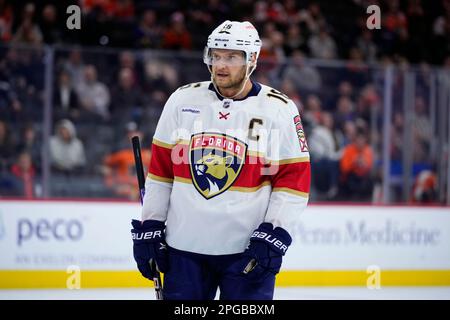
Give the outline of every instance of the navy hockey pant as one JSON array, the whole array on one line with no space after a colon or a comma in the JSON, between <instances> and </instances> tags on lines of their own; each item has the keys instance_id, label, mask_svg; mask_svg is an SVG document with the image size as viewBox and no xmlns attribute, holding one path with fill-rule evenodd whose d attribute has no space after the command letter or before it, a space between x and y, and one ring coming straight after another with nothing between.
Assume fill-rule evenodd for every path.
<instances>
[{"instance_id":1,"label":"navy hockey pant","mask_svg":"<svg viewBox=\"0 0 450 320\"><path fill-rule=\"evenodd\" d=\"M169 256L169 269L164 275L164 282L163 287L165 300L214 300L218 287L220 290L220 300L269 300L273 299L274 288L275 284L275 276L270 277L260 282L248 282L245 277L239 273L243 270L237 270L236 265L240 258L240 254L212 256L213 255L203 255L177 250L173 248L168 248Z\"/></svg>"}]
</instances>

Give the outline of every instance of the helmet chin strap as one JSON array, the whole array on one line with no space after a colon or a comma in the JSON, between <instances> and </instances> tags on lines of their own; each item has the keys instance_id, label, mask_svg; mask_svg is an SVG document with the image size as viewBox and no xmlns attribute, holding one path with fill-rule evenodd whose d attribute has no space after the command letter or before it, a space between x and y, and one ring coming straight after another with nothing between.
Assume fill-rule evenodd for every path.
<instances>
[{"instance_id":1,"label":"helmet chin strap","mask_svg":"<svg viewBox=\"0 0 450 320\"><path fill-rule=\"evenodd\" d=\"M227 99L233 99L242 93L248 80L250 76L253 72L255 70L256 66L250 66L246 67L246 71L245 76L240 89L236 94L230 97L227 97L221 94L216 84L215 85L214 76L211 68L208 64L208 68L210 72L211 76L211 80L214 87L216 91L222 98ZM250 73L248 72L250 67L254 67L253 68Z\"/></svg>"}]
</instances>

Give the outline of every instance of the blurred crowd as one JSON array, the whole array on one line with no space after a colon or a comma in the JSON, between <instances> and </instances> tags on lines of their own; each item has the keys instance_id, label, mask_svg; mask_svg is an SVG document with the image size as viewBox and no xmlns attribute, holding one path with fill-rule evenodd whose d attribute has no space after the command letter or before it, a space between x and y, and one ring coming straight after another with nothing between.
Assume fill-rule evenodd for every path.
<instances>
[{"instance_id":1,"label":"blurred crowd","mask_svg":"<svg viewBox=\"0 0 450 320\"><path fill-rule=\"evenodd\" d=\"M229 16L236 20L248 20L255 24L263 39L262 57L279 61L299 50L308 57L323 59L350 59L372 62L388 59L413 63L427 62L433 64L443 64L450 53L450 0L429 1L419 0L346 0L336 1L314 0L262 0L258 1L244 0L229 1L211 0L184 0L180 1L162 0L98 0L58 1L0 0L0 38L2 42L24 43L32 45L51 44L79 44L85 46L99 46L180 50L202 50L212 26L218 25ZM66 11L71 4L76 4L82 9L81 30L70 30L65 26L69 15ZM366 11L369 5L378 5L381 10L380 30L368 30L366 23L369 15Z\"/></svg>"},{"instance_id":2,"label":"blurred crowd","mask_svg":"<svg viewBox=\"0 0 450 320\"><path fill-rule=\"evenodd\" d=\"M433 128L429 110L432 70L429 64L442 64L442 70L450 71L449 41L450 19L450 1L425 2L421 1L339 1L339 5L322 1L179 1L84 0L79 2L83 14L81 31L69 31L65 27L67 1L33 4L26 2L0 0L0 36L5 45L0 47L0 196L20 196L30 198L42 196L42 157L48 157L51 167L50 195L56 197L89 197L137 199L138 193L129 138L134 135L142 136L144 165L150 160L149 147L162 107L172 91L186 83L209 80L209 73L201 61L201 52L211 28L227 17L250 20L258 26L264 44L254 77L257 81L275 87L295 101L301 114L311 154L313 179L312 201L378 201L382 172L382 120L383 66L397 62L401 70L407 70L411 64L417 64L416 94L414 98L413 183L409 201L436 202L436 169L437 153L432 148L436 133ZM404 72L394 74L394 93L391 153L394 201L401 200L401 182L405 119L403 107ZM44 44L61 44L55 52L51 105L51 138L48 142L49 154L42 154L44 130L43 122L46 90L44 78L46 67ZM378 3L382 9L382 30L370 31L365 26L367 5ZM328 63L337 59L346 59L336 67ZM28 44L32 47L18 47L17 43ZM127 47L116 50L104 47ZM170 51L140 49L166 49Z\"/></svg>"}]
</instances>

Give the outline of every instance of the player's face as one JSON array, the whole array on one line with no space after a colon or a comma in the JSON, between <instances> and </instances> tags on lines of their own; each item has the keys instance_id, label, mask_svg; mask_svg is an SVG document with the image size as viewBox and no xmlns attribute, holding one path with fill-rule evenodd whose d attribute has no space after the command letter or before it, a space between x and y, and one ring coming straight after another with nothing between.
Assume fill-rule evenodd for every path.
<instances>
[{"instance_id":1,"label":"player's face","mask_svg":"<svg viewBox=\"0 0 450 320\"><path fill-rule=\"evenodd\" d=\"M215 82L219 89L228 89L239 88L244 80L246 71L245 56L244 52L236 50L213 49L211 53L212 66L212 70Z\"/></svg>"}]
</instances>

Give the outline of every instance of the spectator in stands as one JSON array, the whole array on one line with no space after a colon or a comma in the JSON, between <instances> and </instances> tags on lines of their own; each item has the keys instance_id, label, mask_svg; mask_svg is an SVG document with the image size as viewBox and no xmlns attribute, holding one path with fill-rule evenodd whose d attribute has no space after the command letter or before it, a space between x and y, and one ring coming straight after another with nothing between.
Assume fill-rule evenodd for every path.
<instances>
[{"instance_id":1,"label":"spectator in stands","mask_svg":"<svg viewBox=\"0 0 450 320\"><path fill-rule=\"evenodd\" d=\"M126 19L132 18L134 15L134 3L130 0L110 0L106 1L102 0L85 0L81 1L83 10L85 13L90 14L94 11L98 10L102 14L109 19L113 18Z\"/></svg>"},{"instance_id":2,"label":"spectator in stands","mask_svg":"<svg viewBox=\"0 0 450 320\"><path fill-rule=\"evenodd\" d=\"M286 56L291 56L294 52L305 51L307 50L307 45L306 40L302 34L300 26L297 24L290 24L287 30L287 35L284 42L283 48Z\"/></svg>"},{"instance_id":3,"label":"spectator in stands","mask_svg":"<svg viewBox=\"0 0 450 320\"><path fill-rule=\"evenodd\" d=\"M308 95L306 100L305 107L305 112L304 117L308 119L313 126L317 125L320 121L321 114L322 110L322 105L321 100L317 97L319 96L315 95L311 94L312 95Z\"/></svg>"},{"instance_id":4,"label":"spectator in stands","mask_svg":"<svg viewBox=\"0 0 450 320\"><path fill-rule=\"evenodd\" d=\"M32 3L28 3L25 7L23 13L23 17L19 26L16 32L13 37L12 41L15 43L22 43L32 45L41 45L43 41L43 36L41 30L38 25L33 22L33 18L35 11L35 5Z\"/></svg>"},{"instance_id":5,"label":"spectator in stands","mask_svg":"<svg viewBox=\"0 0 450 320\"><path fill-rule=\"evenodd\" d=\"M115 75L117 80L121 79L120 78L120 72L124 69L128 69L131 73L133 83L140 86L143 80L143 68L139 65L139 61L137 61L134 53L128 50L124 50L119 53L119 61L118 68Z\"/></svg>"},{"instance_id":6,"label":"spectator in stands","mask_svg":"<svg viewBox=\"0 0 450 320\"><path fill-rule=\"evenodd\" d=\"M378 53L382 56L392 56L395 51L412 62L417 63L424 59L434 64L441 63L450 50L446 44L450 42L450 12L448 0L440 0L441 4L424 5L424 1L383 1L379 4L382 8L382 28L378 31L365 29L366 13L367 1L348 1L341 6L336 6L331 3L311 1L305 8L296 0L250 2L245 0L230 4L216 0L202 1L195 0L185 1L181 7L166 1L160 1L147 5L143 1L123 0L84 0L80 2L85 28L78 36L64 30L64 15L59 13L66 8L63 4L36 5L36 8L44 7L42 17L35 18L35 5L31 2L26 4L18 23L16 16L23 0L11 7L3 0L0 3L0 29L4 33L5 42L11 37L11 28L24 24L25 28L20 28L20 42L34 43L43 41L47 43L65 42L94 45L108 45L129 47L133 45L142 48L165 48L169 49L200 50L203 46L197 39L202 38L206 26L227 16L234 16L244 20L254 21L262 27L273 23L285 36L283 47L289 57L292 50L299 49L299 44L309 38L310 44L300 49L313 57L329 58L338 54L337 49L330 50L328 40L325 45L319 35L325 27L332 35L332 41L341 47L341 57L346 57L348 53L347 48L354 45L362 52L363 60L371 62ZM364 25L364 30L357 41L353 41L354 30ZM144 11L137 26L134 22L140 8ZM334 16L345 12L347 19L339 19ZM161 12L163 16L158 20L155 14ZM31 22L39 20L40 26ZM376 38L375 42L370 38L375 34ZM403 45L395 47L401 40ZM315 48L314 52L307 52L311 48Z\"/></svg>"},{"instance_id":7,"label":"spectator in stands","mask_svg":"<svg viewBox=\"0 0 450 320\"><path fill-rule=\"evenodd\" d=\"M110 93L108 87L97 79L97 71L94 65L87 65L84 69L84 80L78 88L77 93L81 108L87 119L96 120L107 120L109 116Z\"/></svg>"},{"instance_id":8,"label":"spectator in stands","mask_svg":"<svg viewBox=\"0 0 450 320\"><path fill-rule=\"evenodd\" d=\"M179 86L179 76L176 69L172 66L160 60L154 58L150 58L145 64L144 85L144 91L149 92L155 91L159 91L165 94L178 86Z\"/></svg>"},{"instance_id":9,"label":"spectator in stands","mask_svg":"<svg viewBox=\"0 0 450 320\"><path fill-rule=\"evenodd\" d=\"M401 9L399 0L392 0L387 3L388 11L383 21L383 26L387 29L392 32L397 32L404 28L406 28L408 23L407 18L405 14Z\"/></svg>"},{"instance_id":10,"label":"spectator in stands","mask_svg":"<svg viewBox=\"0 0 450 320\"><path fill-rule=\"evenodd\" d=\"M79 48L70 51L68 58L63 65L64 70L69 73L71 81L73 85L75 90L78 91L80 86L83 82L85 65L84 64L81 52Z\"/></svg>"},{"instance_id":11,"label":"spectator in stands","mask_svg":"<svg viewBox=\"0 0 450 320\"><path fill-rule=\"evenodd\" d=\"M119 125L125 121L129 121L135 118L140 118L144 104L144 98L142 93L136 85L131 69L127 68L124 68L120 70L117 88L112 89L112 96L111 111L114 122Z\"/></svg>"},{"instance_id":12,"label":"spectator in stands","mask_svg":"<svg viewBox=\"0 0 450 320\"><path fill-rule=\"evenodd\" d=\"M270 34L271 51L273 52L273 58L274 56L276 62L279 63L283 63L285 60L286 55L284 49L283 50L284 39L284 35L283 33L279 31L275 31Z\"/></svg>"},{"instance_id":13,"label":"spectator in stands","mask_svg":"<svg viewBox=\"0 0 450 320\"><path fill-rule=\"evenodd\" d=\"M75 173L80 171L86 164L86 160L84 146L81 140L78 139L76 135L76 129L73 123L69 119L64 119L59 121L56 127L56 134L52 136L49 143L51 164L53 169L62 173Z\"/></svg>"},{"instance_id":14,"label":"spectator in stands","mask_svg":"<svg viewBox=\"0 0 450 320\"><path fill-rule=\"evenodd\" d=\"M362 119L369 123L372 116L372 109L379 109L380 98L374 85L369 83L364 86L360 92L357 102L356 107L356 111L357 117Z\"/></svg>"},{"instance_id":15,"label":"spectator in stands","mask_svg":"<svg viewBox=\"0 0 450 320\"><path fill-rule=\"evenodd\" d=\"M305 26L309 35L319 33L320 28L326 25L326 21L324 16L321 11L319 4L315 2L311 2L307 8L300 11L300 23Z\"/></svg>"},{"instance_id":16,"label":"spectator in stands","mask_svg":"<svg viewBox=\"0 0 450 320\"><path fill-rule=\"evenodd\" d=\"M268 18L268 13L267 15L268 7L268 3L265 1L256 1L253 8L253 16L255 20L255 22L259 23L263 23L267 22Z\"/></svg>"},{"instance_id":17,"label":"spectator in stands","mask_svg":"<svg viewBox=\"0 0 450 320\"><path fill-rule=\"evenodd\" d=\"M186 11L186 21L188 24L190 33L197 36L192 37L192 42L193 48L201 48L205 45L201 40L208 37L209 26L219 24L223 21L223 17L230 16L230 2L226 2L219 0L208 0L200 2L198 1L192 3Z\"/></svg>"},{"instance_id":18,"label":"spectator in stands","mask_svg":"<svg viewBox=\"0 0 450 320\"><path fill-rule=\"evenodd\" d=\"M305 95L311 94L318 93L320 89L322 84L322 80L320 74L317 69L310 65L306 65L304 61L304 57L303 53L299 50L294 50L290 62L287 66L283 74L283 78L291 80L294 84L296 88L301 95Z\"/></svg>"},{"instance_id":19,"label":"spectator in stands","mask_svg":"<svg viewBox=\"0 0 450 320\"><path fill-rule=\"evenodd\" d=\"M11 173L15 181L14 180L15 191L15 195L23 197L27 199L32 199L35 195L35 169L32 163L32 159L30 154L26 151L19 152L19 154L16 162L12 165L11 169Z\"/></svg>"},{"instance_id":20,"label":"spectator in stands","mask_svg":"<svg viewBox=\"0 0 450 320\"><path fill-rule=\"evenodd\" d=\"M294 25L298 25L300 21L300 15L301 11L300 11L296 1L294 0L285 0L284 2L285 18L284 16L285 23L291 26Z\"/></svg>"},{"instance_id":21,"label":"spectator in stands","mask_svg":"<svg viewBox=\"0 0 450 320\"><path fill-rule=\"evenodd\" d=\"M319 33L312 35L308 41L308 45L311 55L311 57L321 59L335 59L337 56L337 49L336 44L334 40L330 35L326 27L321 27Z\"/></svg>"},{"instance_id":22,"label":"spectator in stands","mask_svg":"<svg viewBox=\"0 0 450 320\"><path fill-rule=\"evenodd\" d=\"M109 15L118 19L122 21L128 21L134 18L135 12L134 1L130 0L111 0L105 2L109 4L111 9L110 10Z\"/></svg>"},{"instance_id":23,"label":"spectator in stands","mask_svg":"<svg viewBox=\"0 0 450 320\"><path fill-rule=\"evenodd\" d=\"M438 196L437 189L438 188L437 181L437 177L435 173L431 170L422 170L417 176L414 182L412 193L412 201L415 203L429 203L436 202L438 199L437 194Z\"/></svg>"},{"instance_id":24,"label":"spectator in stands","mask_svg":"<svg viewBox=\"0 0 450 320\"><path fill-rule=\"evenodd\" d=\"M58 120L64 118L75 119L79 119L80 113L78 101L78 97L73 87L70 75L67 71L62 70L59 75L56 89L54 91L53 103L54 111L54 118Z\"/></svg>"},{"instance_id":25,"label":"spectator in stands","mask_svg":"<svg viewBox=\"0 0 450 320\"><path fill-rule=\"evenodd\" d=\"M134 42L136 47L141 48L157 48L161 46L162 29L157 20L156 14L154 10L149 9L144 11L140 20L139 24L136 28L134 32Z\"/></svg>"},{"instance_id":26,"label":"spectator in stands","mask_svg":"<svg viewBox=\"0 0 450 320\"><path fill-rule=\"evenodd\" d=\"M356 93L356 91L353 86L350 82L344 79L345 80L340 81L338 87L337 91L332 92L325 97L327 104L327 105L331 106L331 110L337 111L338 109L339 102L340 98L344 97L349 98L351 102L355 101ZM342 128L341 123L337 123L337 127ZM335 118L335 122L339 122L340 121L337 121L339 119ZM339 75L340 77L340 72Z\"/></svg>"},{"instance_id":27,"label":"spectator in stands","mask_svg":"<svg viewBox=\"0 0 450 320\"><path fill-rule=\"evenodd\" d=\"M28 19L27 19L22 22L22 23L17 31L14 35L12 42L16 43L20 43L32 45L40 45L42 42L42 34L38 26Z\"/></svg>"},{"instance_id":28,"label":"spectator in stands","mask_svg":"<svg viewBox=\"0 0 450 320\"><path fill-rule=\"evenodd\" d=\"M10 70L8 68L6 59L1 63L0 72L0 76L5 77L4 81L0 81L0 119L10 122L14 119L18 118L18 113L20 113L21 106L20 102L17 98L17 93L16 91L10 82L11 82L8 78Z\"/></svg>"},{"instance_id":29,"label":"spectator in stands","mask_svg":"<svg viewBox=\"0 0 450 320\"><path fill-rule=\"evenodd\" d=\"M407 18L403 11L401 11L398 0L387 1L387 12L383 16L381 30L381 39L379 48L383 50L383 53L392 54L393 52L396 41L401 31L407 29Z\"/></svg>"},{"instance_id":30,"label":"spectator in stands","mask_svg":"<svg viewBox=\"0 0 450 320\"><path fill-rule=\"evenodd\" d=\"M285 23L286 15L284 5L277 1L271 1L268 6L267 9L267 20L272 21L278 24L282 24Z\"/></svg>"},{"instance_id":31,"label":"spectator in stands","mask_svg":"<svg viewBox=\"0 0 450 320\"><path fill-rule=\"evenodd\" d=\"M9 167L10 164L14 155L15 147L15 140L11 133L10 129L8 125L5 121L0 120L0 171Z\"/></svg>"},{"instance_id":32,"label":"spectator in stands","mask_svg":"<svg viewBox=\"0 0 450 320\"><path fill-rule=\"evenodd\" d=\"M33 124L32 123L25 125L21 132L21 137L20 137L18 145L16 149L17 150L16 154L23 152L27 152L31 157L32 162L34 166L34 169L38 172L40 171L41 161L41 149L42 143L37 134Z\"/></svg>"},{"instance_id":33,"label":"spectator in stands","mask_svg":"<svg viewBox=\"0 0 450 320\"><path fill-rule=\"evenodd\" d=\"M142 134L138 129L136 122L129 122L126 127L126 138L119 150L109 155L104 158L102 170L104 177L105 185L112 190L115 195L119 197L134 200L139 199L139 192L136 175L134 156L132 149L130 146L132 137L137 135L142 138ZM150 162L150 148L142 148L142 159L144 166Z\"/></svg>"},{"instance_id":34,"label":"spectator in stands","mask_svg":"<svg viewBox=\"0 0 450 320\"><path fill-rule=\"evenodd\" d=\"M316 191L325 194L327 199L333 199L338 193L339 165L340 152L338 142L338 133L334 129L333 118L331 113L327 112L322 112L318 125L313 127L311 134L309 136L309 149L311 156L312 167L315 168L312 178L312 183Z\"/></svg>"},{"instance_id":35,"label":"spectator in stands","mask_svg":"<svg viewBox=\"0 0 450 320\"><path fill-rule=\"evenodd\" d=\"M372 194L373 180L371 172L373 167L374 158L373 151L367 140L367 135L365 131L361 129L358 129L353 143L349 144L344 148L340 162L340 169L341 173L340 180L340 189L343 199L348 200L370 200Z\"/></svg>"},{"instance_id":36,"label":"spectator in stands","mask_svg":"<svg viewBox=\"0 0 450 320\"><path fill-rule=\"evenodd\" d=\"M287 95L295 104L299 110L299 113L302 114L304 110L300 110L302 108L302 104L301 97L296 89L295 84L292 80L288 78L284 78L281 83L280 86L280 91Z\"/></svg>"},{"instance_id":37,"label":"spectator in stands","mask_svg":"<svg viewBox=\"0 0 450 320\"><path fill-rule=\"evenodd\" d=\"M5 42L7 42L11 40L12 34L12 28L14 17L14 13L11 4L6 0L0 0L0 41Z\"/></svg>"},{"instance_id":38,"label":"spectator in stands","mask_svg":"<svg viewBox=\"0 0 450 320\"><path fill-rule=\"evenodd\" d=\"M338 100L337 102L337 106L335 110L334 117L336 125L336 127L342 130L343 130L346 122L355 120L356 116L355 111L355 105L353 101L347 96L341 96Z\"/></svg>"},{"instance_id":39,"label":"spectator in stands","mask_svg":"<svg viewBox=\"0 0 450 320\"><path fill-rule=\"evenodd\" d=\"M162 44L162 48L166 49L177 50L188 50L192 49L192 42L191 35L185 25L184 16L182 12L176 12L172 14L169 28L164 32L163 37Z\"/></svg>"},{"instance_id":40,"label":"spectator in stands","mask_svg":"<svg viewBox=\"0 0 450 320\"><path fill-rule=\"evenodd\" d=\"M42 20L40 24L42 31L43 37L43 41L48 44L61 43L63 38L63 34L64 26L59 23L56 7L51 4L47 4L42 11Z\"/></svg>"},{"instance_id":41,"label":"spectator in stands","mask_svg":"<svg viewBox=\"0 0 450 320\"><path fill-rule=\"evenodd\" d=\"M447 27L450 23L450 2L447 0L442 0L443 12L441 12L439 16L435 18L432 29L433 31L434 36L443 37L445 37L447 31Z\"/></svg>"},{"instance_id":42,"label":"spectator in stands","mask_svg":"<svg viewBox=\"0 0 450 320\"><path fill-rule=\"evenodd\" d=\"M434 63L439 64L443 62L445 66L446 57L450 54L450 48L448 44L450 43L450 1L446 0L441 0L443 9L439 16L434 20L432 29L431 46L430 48L427 48L429 53L432 53L430 60Z\"/></svg>"},{"instance_id":43,"label":"spectator in stands","mask_svg":"<svg viewBox=\"0 0 450 320\"><path fill-rule=\"evenodd\" d=\"M359 88L363 86L368 80L368 66L363 60L362 54L360 50L356 47L352 47L349 51L349 59L346 65L345 75L346 80L350 82L355 88Z\"/></svg>"},{"instance_id":44,"label":"spectator in stands","mask_svg":"<svg viewBox=\"0 0 450 320\"><path fill-rule=\"evenodd\" d=\"M362 28L361 34L358 38L356 44L362 55L363 60L368 63L372 63L376 62L377 52L377 47L374 41L373 40L373 31L366 28Z\"/></svg>"},{"instance_id":45,"label":"spectator in stands","mask_svg":"<svg viewBox=\"0 0 450 320\"><path fill-rule=\"evenodd\" d=\"M414 134L415 139L418 140L427 145L429 145L433 136L432 127L430 117L427 113L427 107L424 98L418 95L415 100L415 113L413 126Z\"/></svg>"},{"instance_id":46,"label":"spectator in stands","mask_svg":"<svg viewBox=\"0 0 450 320\"><path fill-rule=\"evenodd\" d=\"M348 120L343 123L343 125L341 129L343 133L343 138L341 142L341 147L344 147L350 144L355 140L357 131L357 127L354 120Z\"/></svg>"}]
</instances>

